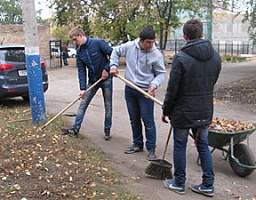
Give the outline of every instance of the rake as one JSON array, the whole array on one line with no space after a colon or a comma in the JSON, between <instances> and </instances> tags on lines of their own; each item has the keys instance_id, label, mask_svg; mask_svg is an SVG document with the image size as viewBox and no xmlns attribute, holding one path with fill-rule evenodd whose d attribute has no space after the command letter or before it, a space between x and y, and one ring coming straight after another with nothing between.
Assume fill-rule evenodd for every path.
<instances>
[{"instance_id":1,"label":"rake","mask_svg":"<svg viewBox=\"0 0 256 200\"><path fill-rule=\"evenodd\" d=\"M69 104L64 108L50 120L45 124L38 129L41 130L48 126L51 123L58 117L71 107L73 105L82 97L79 96L77 97ZM102 78L99 79L87 89L85 90L85 94L87 93L93 88L100 82L102 81Z\"/></svg>"}]
</instances>

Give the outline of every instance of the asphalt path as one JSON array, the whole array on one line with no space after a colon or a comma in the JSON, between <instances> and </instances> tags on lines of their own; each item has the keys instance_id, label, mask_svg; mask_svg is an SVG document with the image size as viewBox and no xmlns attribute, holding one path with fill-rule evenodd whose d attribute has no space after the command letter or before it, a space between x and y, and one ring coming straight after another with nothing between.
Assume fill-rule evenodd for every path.
<instances>
[{"instance_id":1,"label":"asphalt path","mask_svg":"<svg viewBox=\"0 0 256 200\"><path fill-rule=\"evenodd\" d=\"M186 188L186 195L180 195L168 190L164 188L163 181L149 178L145 176L144 170L150 163L146 159L147 151L137 153L128 155L123 153L124 149L132 144L131 135L131 129L125 102L124 97L124 83L117 78L114 78L113 111L113 126L111 130L112 139L106 142L103 137L103 130L104 110L101 91L99 90L89 106L83 122L80 134L90 140L104 152L106 153L107 158L123 175L123 182L134 191L142 195L142 199L151 200L184 199L184 200L195 199L201 200L209 198L196 194ZM255 186L256 174L255 170L250 176L242 178L236 175L232 170L227 160L222 160L222 152L216 149L213 153L213 158L215 174L215 197L211 198L220 200L227 199L255 199L256 195ZM78 96L79 92L79 88L77 74L77 70L73 65L59 69L49 69L49 88L45 95L45 100L47 112L54 114L58 113ZM232 63L224 64L217 84L215 90L236 81L252 77L256 75L256 61L240 63ZM233 119L248 122L256 122L256 115L248 112L242 107L245 105L230 103L220 103L215 105L214 116L221 118ZM201 183L201 169L197 164L197 154L193 139L190 137L187 147L187 187L191 184L197 184ZM157 144L156 155L161 158L170 126L161 122L161 108L157 103L155 106L155 118L157 130ZM156 98L163 102L166 85L168 79L165 82L156 92ZM252 134L249 140L251 149L256 155L256 137ZM171 139L165 159L172 163L172 137ZM75 115L78 106L78 102L65 113L69 115ZM74 120L74 117L66 116L66 118L71 124ZM118 71L123 77L124 67ZM167 78L171 68L167 67Z\"/></svg>"}]
</instances>

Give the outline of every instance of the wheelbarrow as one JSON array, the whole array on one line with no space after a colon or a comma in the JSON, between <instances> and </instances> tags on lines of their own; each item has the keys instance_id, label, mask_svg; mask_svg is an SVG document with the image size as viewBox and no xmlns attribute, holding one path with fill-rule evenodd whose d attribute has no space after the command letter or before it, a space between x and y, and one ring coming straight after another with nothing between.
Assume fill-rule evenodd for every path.
<instances>
[{"instance_id":1,"label":"wheelbarrow","mask_svg":"<svg viewBox=\"0 0 256 200\"><path fill-rule=\"evenodd\" d=\"M221 132L217 131L209 130L208 141L208 145L213 148L211 151L212 154L216 149L218 149L222 151L222 159L225 160L229 159L229 163L232 169L238 176L245 177L251 174L256 167L256 164L254 155L252 151L249 146L249 138L252 133L256 130L256 124L253 124L255 128L249 130L234 132ZM200 165L200 162L199 155L197 159L197 164ZM194 139L194 137L190 132L190 136ZM243 140L246 140L246 144L241 142L245 141Z\"/></svg>"}]
</instances>

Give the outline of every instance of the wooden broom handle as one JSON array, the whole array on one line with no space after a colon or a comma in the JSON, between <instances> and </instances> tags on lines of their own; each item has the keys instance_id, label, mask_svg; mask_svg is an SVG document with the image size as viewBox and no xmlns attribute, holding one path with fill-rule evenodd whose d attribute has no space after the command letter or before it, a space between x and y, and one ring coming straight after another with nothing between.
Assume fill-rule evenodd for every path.
<instances>
[{"instance_id":1,"label":"wooden broom handle","mask_svg":"<svg viewBox=\"0 0 256 200\"><path fill-rule=\"evenodd\" d=\"M162 155L162 160L166 159L165 158L166 153L169 142L172 130L172 126L171 125L168 135L165 146L163 156Z\"/></svg>"},{"instance_id":2,"label":"wooden broom handle","mask_svg":"<svg viewBox=\"0 0 256 200\"><path fill-rule=\"evenodd\" d=\"M157 99L146 92L134 84L128 80L124 78L118 74L114 75L131 87L140 92L147 97L153 101L161 106L163 105L163 103Z\"/></svg>"},{"instance_id":3,"label":"wooden broom handle","mask_svg":"<svg viewBox=\"0 0 256 200\"><path fill-rule=\"evenodd\" d=\"M75 99L69 104L64 108L50 120L44 125L43 126L38 129L42 129L41 130L43 129L56 119L58 117L67 110L78 101L81 97L79 96L77 97L75 98L77 99ZM85 94L87 93L93 88L100 82L102 81L102 78L98 79L95 83L85 90Z\"/></svg>"}]
</instances>

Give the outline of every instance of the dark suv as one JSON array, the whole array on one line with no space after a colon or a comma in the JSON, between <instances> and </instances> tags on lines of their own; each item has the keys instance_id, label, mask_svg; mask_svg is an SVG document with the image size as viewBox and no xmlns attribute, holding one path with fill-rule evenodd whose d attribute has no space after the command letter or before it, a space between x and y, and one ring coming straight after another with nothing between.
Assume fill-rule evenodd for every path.
<instances>
[{"instance_id":1,"label":"dark suv","mask_svg":"<svg viewBox=\"0 0 256 200\"><path fill-rule=\"evenodd\" d=\"M28 85L26 65L25 56L25 45L0 45L0 99L21 96L25 100L29 100L29 96ZM42 77L43 81L43 85L44 93L48 88L48 75L46 69L46 63L43 61L41 61Z\"/></svg>"}]
</instances>

